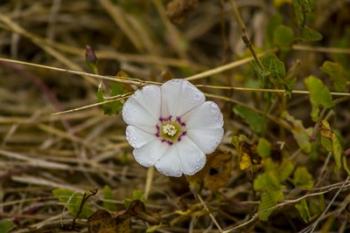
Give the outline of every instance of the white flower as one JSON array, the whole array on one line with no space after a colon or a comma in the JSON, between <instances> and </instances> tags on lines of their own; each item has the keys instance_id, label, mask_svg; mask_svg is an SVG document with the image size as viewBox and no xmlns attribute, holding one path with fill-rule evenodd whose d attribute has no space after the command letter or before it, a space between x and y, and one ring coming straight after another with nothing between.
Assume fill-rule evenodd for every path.
<instances>
[{"instance_id":1,"label":"white flower","mask_svg":"<svg viewBox=\"0 0 350 233\"><path fill-rule=\"evenodd\" d=\"M183 174L188 175L193 175L204 167L206 160L206 154L212 153L222 140L223 134L223 117L218 106L214 102L206 101L204 94L188 81L181 79L173 79L165 83L161 86L152 85L148 85L137 91L128 99L124 105L122 113L123 119L128 125L126 131L126 137L131 146L134 147L133 154L137 162L146 167L155 166L159 172L165 175L178 177Z\"/></svg>"}]
</instances>

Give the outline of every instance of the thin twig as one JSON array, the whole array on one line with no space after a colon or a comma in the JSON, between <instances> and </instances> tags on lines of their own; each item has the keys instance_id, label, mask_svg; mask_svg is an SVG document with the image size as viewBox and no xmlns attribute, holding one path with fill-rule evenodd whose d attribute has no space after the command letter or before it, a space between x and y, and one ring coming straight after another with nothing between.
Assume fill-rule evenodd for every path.
<instances>
[{"instance_id":1,"label":"thin twig","mask_svg":"<svg viewBox=\"0 0 350 233\"><path fill-rule=\"evenodd\" d=\"M44 69L61 72L78 75L81 76L86 76L98 79L111 81L129 84L140 85L144 85L148 83L151 84L159 84L159 83L151 81L146 81L127 77L120 78L113 76L107 76L90 73L82 71L73 70L55 67L49 66L33 63L11 59L5 58L1 58L0 56L0 61L5 62L13 63L27 66Z\"/></svg>"},{"instance_id":2,"label":"thin twig","mask_svg":"<svg viewBox=\"0 0 350 233\"><path fill-rule=\"evenodd\" d=\"M195 193L195 195L201 203L206 211L207 211L211 219L220 232L222 233L224 232L223 230L217 221L215 217L210 211L208 207L202 198L198 193Z\"/></svg>"},{"instance_id":3,"label":"thin twig","mask_svg":"<svg viewBox=\"0 0 350 233\"><path fill-rule=\"evenodd\" d=\"M321 46L316 47L305 45L293 45L292 48L294 50L304 51L311 52L329 53L349 54L350 56L350 48L343 48L325 47L319 47Z\"/></svg>"},{"instance_id":4,"label":"thin twig","mask_svg":"<svg viewBox=\"0 0 350 233\"><path fill-rule=\"evenodd\" d=\"M5 58L0 58L0 62L5 62L18 64L27 66L55 71L78 75L83 76L87 76L98 79L111 81L116 82L136 85L141 86L148 84L160 85L161 83L153 81L148 81L127 77L120 78L113 76L108 76L95 74L86 72L67 69L49 66L33 63L17 60ZM208 77L229 70L247 63L254 58L250 57L221 66L209 70L186 78L187 80L192 81ZM230 90L252 92L258 92L279 93L284 94L288 91L281 89L268 89L258 88L236 87L225 86L209 85L197 84L196 87L202 87L214 89ZM311 92L304 90L291 90L291 94L296 94L309 95ZM350 93L344 92L330 92L331 95L336 96L343 96L350 97ZM266 54L275 50L267 51L263 53L259 53L258 57L264 56Z\"/></svg>"},{"instance_id":5,"label":"thin twig","mask_svg":"<svg viewBox=\"0 0 350 233\"><path fill-rule=\"evenodd\" d=\"M246 27L242 18L239 11L237 4L235 0L230 0L231 5L234 15L235 18L241 30L242 35L242 39L245 44L251 53L255 61L258 65L261 70L264 70L264 67L262 63L256 53L251 42L247 33Z\"/></svg>"},{"instance_id":6,"label":"thin twig","mask_svg":"<svg viewBox=\"0 0 350 233\"><path fill-rule=\"evenodd\" d=\"M186 80L192 81L209 77L223 72L240 66L248 63L254 60L254 58L252 57L248 57L240 60L234 61L230 63L202 72L185 78L188 79ZM264 56L269 53L272 53L278 50L274 49L271 49L273 50L268 50L264 52L260 53L259 52L256 56L259 58Z\"/></svg>"},{"instance_id":7,"label":"thin twig","mask_svg":"<svg viewBox=\"0 0 350 233\"><path fill-rule=\"evenodd\" d=\"M322 187L321 191L306 194L300 197L295 199L287 200L272 207L265 210L274 210L278 208L280 208L287 205L295 204L299 202L304 199L316 196L319 196L332 191L336 189L339 189L333 198L336 198L339 194L342 191L346 188L350 188L350 177L348 177L345 181L340 183L328 186ZM250 219L238 225L229 228L224 231L224 233L228 233L233 232L247 225L252 222L258 218L258 214L254 214ZM327 207L324 212L325 214L327 211ZM329 208L331 206L327 206L329 210ZM320 220L321 218L323 216L320 216Z\"/></svg>"},{"instance_id":8,"label":"thin twig","mask_svg":"<svg viewBox=\"0 0 350 233\"><path fill-rule=\"evenodd\" d=\"M287 94L288 92L287 90L281 89L276 89L256 88L238 87L226 86L208 85L202 84L198 84L195 86L200 87L212 89L231 90L237 91L254 92L259 92L274 93ZM310 93L309 91L305 90L291 90L290 92L293 94L305 95L309 95ZM330 92L331 95L336 96L349 96L350 98L350 93L346 92Z\"/></svg>"},{"instance_id":9,"label":"thin twig","mask_svg":"<svg viewBox=\"0 0 350 233\"><path fill-rule=\"evenodd\" d=\"M338 190L332 198L325 209L322 213L312 225L311 228L310 233L313 233L315 230L318 224L326 214L338 196L345 187L347 182L350 180L350 176L349 175L343 184Z\"/></svg>"},{"instance_id":10,"label":"thin twig","mask_svg":"<svg viewBox=\"0 0 350 233\"><path fill-rule=\"evenodd\" d=\"M72 221L71 228L73 230L74 230L76 225L76 221L79 217L83 210L83 208L87 200L91 197L97 194L98 190L97 189L90 191L90 193L88 194L84 193L80 204L79 207L78 211L77 211L76 215Z\"/></svg>"},{"instance_id":11,"label":"thin twig","mask_svg":"<svg viewBox=\"0 0 350 233\"><path fill-rule=\"evenodd\" d=\"M70 113L87 109L98 106L113 102L122 100L123 99L128 98L131 94L132 93L128 93L121 95L117 96L117 98L100 102L91 104L90 105L86 105L76 108L64 111L53 113L51 114L54 116Z\"/></svg>"},{"instance_id":12,"label":"thin twig","mask_svg":"<svg viewBox=\"0 0 350 233\"><path fill-rule=\"evenodd\" d=\"M284 128L290 131L291 131L291 127L283 121L282 121L278 118L263 111L250 106L250 105L244 103L234 99L224 96L206 93L205 92L205 96L216 99L218 99L233 103L238 105L243 106L251 110L252 111L260 114L267 117L270 120L274 122Z\"/></svg>"},{"instance_id":13,"label":"thin twig","mask_svg":"<svg viewBox=\"0 0 350 233\"><path fill-rule=\"evenodd\" d=\"M242 223L238 225L228 229L222 232L224 233L228 233L233 232L249 224L254 221L258 218L258 214L254 214L249 220L245 221Z\"/></svg>"}]
</instances>

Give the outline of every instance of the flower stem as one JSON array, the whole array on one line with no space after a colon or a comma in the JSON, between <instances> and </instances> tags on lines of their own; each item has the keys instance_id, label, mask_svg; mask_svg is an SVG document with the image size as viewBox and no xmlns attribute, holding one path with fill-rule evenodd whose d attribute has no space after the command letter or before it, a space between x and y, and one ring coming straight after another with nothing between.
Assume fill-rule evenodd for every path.
<instances>
[{"instance_id":1,"label":"flower stem","mask_svg":"<svg viewBox=\"0 0 350 233\"><path fill-rule=\"evenodd\" d=\"M154 167L149 167L147 171L147 175L145 187L145 191L144 196L145 200L147 200L152 186L154 174Z\"/></svg>"}]
</instances>

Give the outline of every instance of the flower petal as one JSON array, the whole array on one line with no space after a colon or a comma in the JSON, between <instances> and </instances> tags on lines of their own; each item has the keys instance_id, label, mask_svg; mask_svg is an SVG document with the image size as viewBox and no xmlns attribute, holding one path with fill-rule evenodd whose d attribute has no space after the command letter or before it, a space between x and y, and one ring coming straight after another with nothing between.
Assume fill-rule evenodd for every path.
<instances>
[{"instance_id":1,"label":"flower petal","mask_svg":"<svg viewBox=\"0 0 350 233\"><path fill-rule=\"evenodd\" d=\"M187 129L193 129L214 128L221 128L223 125L223 116L217 104L211 101L207 101L200 106L194 109L188 113L184 116L184 120L186 124Z\"/></svg>"},{"instance_id":2,"label":"flower petal","mask_svg":"<svg viewBox=\"0 0 350 233\"><path fill-rule=\"evenodd\" d=\"M170 147L166 144L161 142L158 138L157 138L152 141L146 144L139 148L134 149L133 153L135 160L143 166L147 167L154 166L155 163L163 156L165 156Z\"/></svg>"},{"instance_id":3,"label":"flower petal","mask_svg":"<svg viewBox=\"0 0 350 233\"><path fill-rule=\"evenodd\" d=\"M193 175L203 168L206 162L206 157L204 153L187 137L184 137L182 141L176 144L176 145L180 159L182 168L182 172L186 175Z\"/></svg>"},{"instance_id":4,"label":"flower petal","mask_svg":"<svg viewBox=\"0 0 350 233\"><path fill-rule=\"evenodd\" d=\"M152 115L155 119L159 119L160 115L161 105L161 90L159 86L153 85L146 85L148 86L144 86L141 90L137 90L134 94L133 96L140 105Z\"/></svg>"},{"instance_id":5,"label":"flower petal","mask_svg":"<svg viewBox=\"0 0 350 233\"><path fill-rule=\"evenodd\" d=\"M215 150L220 143L222 139L224 132L223 128L214 128L212 129L196 129L188 130L187 133L188 136L205 154L209 154L215 151Z\"/></svg>"},{"instance_id":6,"label":"flower petal","mask_svg":"<svg viewBox=\"0 0 350 233\"><path fill-rule=\"evenodd\" d=\"M126 138L130 145L135 148L139 148L143 146L153 140L157 139L156 136L134 126L130 126L130 124L126 129Z\"/></svg>"},{"instance_id":7,"label":"flower petal","mask_svg":"<svg viewBox=\"0 0 350 233\"><path fill-rule=\"evenodd\" d=\"M163 116L166 117L164 114L175 116L181 116L192 109L204 103L205 99L204 94L188 81L183 79L173 79L163 84L161 88L162 92L162 102L164 105L162 112Z\"/></svg>"},{"instance_id":8,"label":"flower petal","mask_svg":"<svg viewBox=\"0 0 350 233\"><path fill-rule=\"evenodd\" d=\"M186 80L183 80L181 96L177 98L180 103L180 104L177 111L177 116L181 116L191 110L198 106L199 106L205 102L205 97L203 93L192 84Z\"/></svg>"},{"instance_id":9,"label":"flower petal","mask_svg":"<svg viewBox=\"0 0 350 233\"><path fill-rule=\"evenodd\" d=\"M172 146L171 146L169 150L162 156L160 160L156 162L155 166L158 171L164 175L168 176L179 177L182 175L182 170L180 161L177 150L176 144Z\"/></svg>"},{"instance_id":10,"label":"flower petal","mask_svg":"<svg viewBox=\"0 0 350 233\"><path fill-rule=\"evenodd\" d=\"M156 119L144 108L135 100L134 96L132 96L125 102L123 107L122 114L123 119L127 124L136 126L140 128L143 126L150 127L155 127L158 121L158 119Z\"/></svg>"}]
</instances>

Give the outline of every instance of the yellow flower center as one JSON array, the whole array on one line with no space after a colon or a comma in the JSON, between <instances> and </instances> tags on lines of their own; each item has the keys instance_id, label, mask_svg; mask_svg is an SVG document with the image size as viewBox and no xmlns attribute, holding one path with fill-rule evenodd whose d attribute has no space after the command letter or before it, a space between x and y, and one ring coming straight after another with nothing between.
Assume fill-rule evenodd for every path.
<instances>
[{"instance_id":1,"label":"yellow flower center","mask_svg":"<svg viewBox=\"0 0 350 233\"><path fill-rule=\"evenodd\" d=\"M168 123L163 125L162 126L162 133L168 136L172 137L176 135L178 131L179 130L175 127L176 126L170 123Z\"/></svg>"},{"instance_id":2,"label":"yellow flower center","mask_svg":"<svg viewBox=\"0 0 350 233\"><path fill-rule=\"evenodd\" d=\"M185 124L180 121L182 120L177 120L173 121L170 119L165 119L167 120L162 120L160 124L158 125L157 126L157 131L156 136L160 138L162 142L165 142L171 145L181 140L182 137L186 135Z\"/></svg>"}]
</instances>

